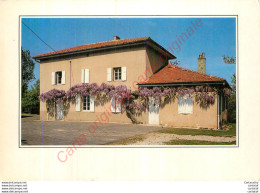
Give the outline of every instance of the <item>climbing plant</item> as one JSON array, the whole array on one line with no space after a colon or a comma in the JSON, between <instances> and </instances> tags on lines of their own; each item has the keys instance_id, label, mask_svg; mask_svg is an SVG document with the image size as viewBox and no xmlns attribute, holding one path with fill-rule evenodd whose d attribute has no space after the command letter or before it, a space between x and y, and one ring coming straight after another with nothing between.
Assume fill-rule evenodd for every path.
<instances>
[{"instance_id":1,"label":"climbing plant","mask_svg":"<svg viewBox=\"0 0 260 193\"><path fill-rule=\"evenodd\" d=\"M105 97L109 99L115 96L120 96L122 105L126 110L130 110L132 113L136 113L144 111L148 108L148 103L149 97L157 98L160 100L158 101L174 99L179 96L195 94L195 98L196 102L201 104L206 105L214 104L216 94L221 92L225 96L230 96L231 92L230 88L220 88L208 86L181 87L152 87L154 88L140 87L138 90L132 91L124 85L115 86L104 83L103 82L100 86L96 83L91 83L89 84L78 84L72 87L66 92L63 90L53 89L40 95L40 100L45 101L48 105L52 105L59 102L69 102L76 99L75 98L77 95L84 96L90 95L100 97Z\"/></svg>"}]
</instances>

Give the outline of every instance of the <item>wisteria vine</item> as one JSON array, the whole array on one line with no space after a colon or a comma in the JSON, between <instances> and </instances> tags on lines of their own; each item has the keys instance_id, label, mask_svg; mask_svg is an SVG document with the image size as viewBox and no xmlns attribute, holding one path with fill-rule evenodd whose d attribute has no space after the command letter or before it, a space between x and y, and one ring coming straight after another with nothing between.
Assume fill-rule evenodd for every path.
<instances>
[{"instance_id":1,"label":"wisteria vine","mask_svg":"<svg viewBox=\"0 0 260 193\"><path fill-rule=\"evenodd\" d=\"M41 94L39 97L41 101L45 101L49 104L63 102L69 102L74 99L77 95L84 96L90 95L95 96L112 98L116 95L121 97L122 105L124 105L126 109L141 111L145 111L148 106L148 98L152 97L160 99L159 102L163 99L173 99L178 96L182 96L188 94L190 95L195 94L195 98L198 103L205 104L214 104L216 93L222 92L226 96L230 96L231 92L230 88L226 88L220 89L215 87L205 86L197 86L185 88L186 87L152 87L154 88L140 87L138 90L132 91L124 85L115 86L104 83L100 85L96 83L92 83L88 84L78 84L72 87L66 92L63 90L53 89L47 92Z\"/></svg>"}]
</instances>

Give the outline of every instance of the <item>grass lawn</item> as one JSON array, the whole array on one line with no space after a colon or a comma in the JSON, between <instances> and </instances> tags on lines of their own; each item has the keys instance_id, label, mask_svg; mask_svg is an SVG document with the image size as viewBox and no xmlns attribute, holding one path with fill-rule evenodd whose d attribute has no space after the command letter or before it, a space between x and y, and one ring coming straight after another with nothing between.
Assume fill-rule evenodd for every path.
<instances>
[{"instance_id":1,"label":"grass lawn","mask_svg":"<svg viewBox=\"0 0 260 193\"><path fill-rule=\"evenodd\" d=\"M226 125L231 125L232 127L228 130L216 130L198 129L194 129L176 128L170 128L158 131L160 133L172 134L185 135L193 135L191 136L200 135L214 136L218 136L229 137L236 136L236 124L234 123L229 123Z\"/></svg>"},{"instance_id":2,"label":"grass lawn","mask_svg":"<svg viewBox=\"0 0 260 193\"><path fill-rule=\"evenodd\" d=\"M32 117L34 115L32 114L26 113L22 113L21 116L23 118L28 117Z\"/></svg>"},{"instance_id":3,"label":"grass lawn","mask_svg":"<svg viewBox=\"0 0 260 193\"><path fill-rule=\"evenodd\" d=\"M236 141L230 142L212 142L208 141L194 140L172 140L167 142L166 141L165 145L236 145Z\"/></svg>"}]
</instances>

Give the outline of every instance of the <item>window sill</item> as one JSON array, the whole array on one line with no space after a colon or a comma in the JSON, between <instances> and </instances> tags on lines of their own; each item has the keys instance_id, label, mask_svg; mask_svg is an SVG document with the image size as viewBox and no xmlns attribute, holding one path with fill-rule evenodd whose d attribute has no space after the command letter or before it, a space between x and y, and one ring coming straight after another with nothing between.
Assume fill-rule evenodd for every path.
<instances>
[{"instance_id":1,"label":"window sill","mask_svg":"<svg viewBox=\"0 0 260 193\"><path fill-rule=\"evenodd\" d=\"M93 111L87 110L82 110L82 112L91 112Z\"/></svg>"},{"instance_id":2,"label":"window sill","mask_svg":"<svg viewBox=\"0 0 260 193\"><path fill-rule=\"evenodd\" d=\"M121 114L123 112L111 112L114 114Z\"/></svg>"}]
</instances>

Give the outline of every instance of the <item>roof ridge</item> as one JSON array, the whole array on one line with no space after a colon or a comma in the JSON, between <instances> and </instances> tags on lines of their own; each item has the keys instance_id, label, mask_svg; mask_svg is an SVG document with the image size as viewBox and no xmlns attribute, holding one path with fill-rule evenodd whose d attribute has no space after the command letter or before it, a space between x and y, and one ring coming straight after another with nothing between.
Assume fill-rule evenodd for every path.
<instances>
[{"instance_id":1,"label":"roof ridge","mask_svg":"<svg viewBox=\"0 0 260 193\"><path fill-rule=\"evenodd\" d=\"M147 40L152 39L148 36L144 37L132 38L129 38L116 40L112 40L99 42L87 44L83 44L67 48L65 48L54 51L41 54L36 55L32 58L44 55L49 55L54 54L58 52L69 51L70 49L74 49L78 47L85 46L89 46L97 44L101 44L115 42L129 41L133 40L132 41L146 40L147 38Z\"/></svg>"}]
</instances>

